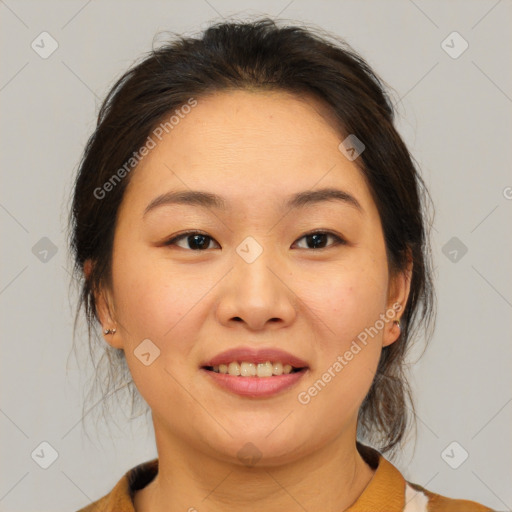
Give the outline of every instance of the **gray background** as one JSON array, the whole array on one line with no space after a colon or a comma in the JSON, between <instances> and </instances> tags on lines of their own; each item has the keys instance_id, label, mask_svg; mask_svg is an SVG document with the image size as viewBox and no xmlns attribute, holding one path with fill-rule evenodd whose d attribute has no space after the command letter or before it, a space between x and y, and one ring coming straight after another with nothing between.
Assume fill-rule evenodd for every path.
<instances>
[{"instance_id":1,"label":"gray background","mask_svg":"<svg viewBox=\"0 0 512 512\"><path fill-rule=\"evenodd\" d=\"M94 126L99 103L119 75L150 46L157 30L193 33L224 17L264 14L315 24L346 39L395 90L399 111L399 129L419 163L434 200L436 211L433 241L439 314L433 339L422 360L411 363L418 424L416 445L411 439L401 457L394 461L406 478L442 495L477 500L500 511L512 509L511 463L512 458L511 313L512 304L511 243L512 176L510 172L512 117L511 1L323 1L285 0L272 2L205 0L155 2L86 1L48 2L0 0L1 30L0 100L1 104L1 169L0 218L2 241L2 263L0 275L0 306L2 337L0 420L2 444L0 488L0 511L72 511L107 493L130 467L156 456L152 427L121 417L111 439L104 428L96 438L87 439L80 424L85 375L70 354L75 297L68 297L69 269L65 233L69 193L81 151ZM459 58L451 58L440 43L455 30L470 44ZM49 469L42 469L30 455L45 440L59 455ZM58 49L44 60L30 45L45 30L58 42ZM463 447L470 457L456 469L449 467L460 461ZM462 48L454 39L452 52Z\"/></svg>"}]
</instances>

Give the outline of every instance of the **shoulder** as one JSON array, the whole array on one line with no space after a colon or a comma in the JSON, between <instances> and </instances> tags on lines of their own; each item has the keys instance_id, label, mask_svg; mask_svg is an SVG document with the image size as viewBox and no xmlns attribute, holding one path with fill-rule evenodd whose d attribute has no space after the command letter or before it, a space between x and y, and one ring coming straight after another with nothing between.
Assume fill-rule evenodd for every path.
<instances>
[{"instance_id":1,"label":"shoulder","mask_svg":"<svg viewBox=\"0 0 512 512\"><path fill-rule=\"evenodd\" d=\"M452 498L432 492L417 484L407 481L397 467L383 456L380 452L369 446L358 443L357 447L361 455L365 460L375 471L374 476L356 502L346 512L368 512L369 510L381 512L496 512L490 508L474 501Z\"/></svg>"},{"instance_id":2,"label":"shoulder","mask_svg":"<svg viewBox=\"0 0 512 512\"><path fill-rule=\"evenodd\" d=\"M110 492L102 497L76 512L130 512L134 511L132 502L130 498L128 481L125 475Z\"/></svg>"},{"instance_id":3,"label":"shoulder","mask_svg":"<svg viewBox=\"0 0 512 512\"><path fill-rule=\"evenodd\" d=\"M443 496L428 490L417 484L410 482L406 482L405 489L405 505L404 512L494 512L492 509L474 501L462 499L457 499Z\"/></svg>"},{"instance_id":4,"label":"shoulder","mask_svg":"<svg viewBox=\"0 0 512 512\"><path fill-rule=\"evenodd\" d=\"M134 493L147 485L156 475L158 471L158 458L142 463L132 468L124 474L111 491L96 501L76 512L135 512L133 500Z\"/></svg>"}]
</instances>

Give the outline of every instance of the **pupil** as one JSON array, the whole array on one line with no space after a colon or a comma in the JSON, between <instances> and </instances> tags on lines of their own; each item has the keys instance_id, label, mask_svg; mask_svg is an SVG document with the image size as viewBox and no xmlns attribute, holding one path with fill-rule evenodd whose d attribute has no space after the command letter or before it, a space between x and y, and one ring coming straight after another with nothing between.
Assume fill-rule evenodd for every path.
<instances>
[{"instance_id":1,"label":"pupil","mask_svg":"<svg viewBox=\"0 0 512 512\"><path fill-rule=\"evenodd\" d=\"M207 237L205 235L197 234L189 236L189 242L192 237L193 241L192 244L192 248L196 248L198 247L201 248L208 244L204 242ZM201 239L202 237L202 241L198 241L198 239ZM196 247L194 247L194 244L196 244Z\"/></svg>"},{"instance_id":2,"label":"pupil","mask_svg":"<svg viewBox=\"0 0 512 512\"><path fill-rule=\"evenodd\" d=\"M309 240L313 240L314 248L319 248L319 245L322 246L322 247L326 244L322 244L320 241L320 244L316 243L318 242L318 238L326 237L326 235L324 234L312 234L314 235L309 235L308 238Z\"/></svg>"}]
</instances>

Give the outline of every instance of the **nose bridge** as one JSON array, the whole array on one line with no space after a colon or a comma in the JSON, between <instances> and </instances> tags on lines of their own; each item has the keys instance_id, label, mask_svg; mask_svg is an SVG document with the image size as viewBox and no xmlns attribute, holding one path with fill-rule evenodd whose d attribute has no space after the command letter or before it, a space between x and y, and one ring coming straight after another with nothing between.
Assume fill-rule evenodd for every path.
<instances>
[{"instance_id":1,"label":"nose bridge","mask_svg":"<svg viewBox=\"0 0 512 512\"><path fill-rule=\"evenodd\" d=\"M236 248L235 268L237 280L241 280L238 284L241 293L245 288L252 289L253 293L259 293L266 292L271 294L276 292L274 283L273 282L276 278L270 268L277 266L278 259L273 247L270 246L269 242L270 238L266 238L260 237L260 242L254 236L247 236ZM258 288L255 291L254 287Z\"/></svg>"},{"instance_id":2,"label":"nose bridge","mask_svg":"<svg viewBox=\"0 0 512 512\"><path fill-rule=\"evenodd\" d=\"M265 246L264 238L261 244L255 237L247 236L236 248L236 253L233 262L233 268L230 274L230 285L225 288L219 303L219 308L217 312L222 322L228 322L234 318L243 320L250 327L255 329L263 327L270 320L279 320L289 323L295 315L294 299L291 292L280 277L279 258L273 249Z\"/></svg>"},{"instance_id":3,"label":"nose bridge","mask_svg":"<svg viewBox=\"0 0 512 512\"><path fill-rule=\"evenodd\" d=\"M259 242L252 236L247 236L236 248L236 252L241 259L248 265L251 265L259 259L261 264L261 257L264 252L268 254L269 244L262 241L262 237ZM267 256L263 258L265 260Z\"/></svg>"}]
</instances>

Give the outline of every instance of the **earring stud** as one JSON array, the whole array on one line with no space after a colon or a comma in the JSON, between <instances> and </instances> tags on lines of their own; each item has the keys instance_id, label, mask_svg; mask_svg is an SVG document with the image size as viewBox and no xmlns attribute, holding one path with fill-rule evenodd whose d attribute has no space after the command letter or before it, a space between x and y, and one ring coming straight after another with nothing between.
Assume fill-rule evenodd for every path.
<instances>
[{"instance_id":1,"label":"earring stud","mask_svg":"<svg viewBox=\"0 0 512 512\"><path fill-rule=\"evenodd\" d=\"M115 328L111 329L105 329L104 332L105 335L114 334L115 334L116 330Z\"/></svg>"}]
</instances>

